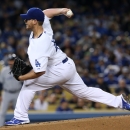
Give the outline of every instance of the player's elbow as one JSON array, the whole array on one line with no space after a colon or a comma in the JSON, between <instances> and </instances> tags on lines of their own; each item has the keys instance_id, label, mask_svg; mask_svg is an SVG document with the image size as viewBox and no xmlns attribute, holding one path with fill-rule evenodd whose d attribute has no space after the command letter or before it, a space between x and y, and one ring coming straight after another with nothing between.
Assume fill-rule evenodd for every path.
<instances>
[{"instance_id":1,"label":"player's elbow","mask_svg":"<svg viewBox=\"0 0 130 130\"><path fill-rule=\"evenodd\" d=\"M42 11L44 12L43 13L49 18L53 18L54 16L54 15L51 10L47 9Z\"/></svg>"}]
</instances>

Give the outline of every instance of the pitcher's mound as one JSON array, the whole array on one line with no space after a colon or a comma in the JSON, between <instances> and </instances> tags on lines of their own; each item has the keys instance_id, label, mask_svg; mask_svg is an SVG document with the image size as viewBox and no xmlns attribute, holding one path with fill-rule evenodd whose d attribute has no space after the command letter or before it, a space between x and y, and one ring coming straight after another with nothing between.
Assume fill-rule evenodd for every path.
<instances>
[{"instance_id":1,"label":"pitcher's mound","mask_svg":"<svg viewBox=\"0 0 130 130\"><path fill-rule=\"evenodd\" d=\"M104 117L92 118L82 119L68 120L56 121L48 122L38 123L30 124L15 126L5 126L1 128L0 129L1 130L130 130L130 116L112 116L108 117Z\"/></svg>"}]
</instances>

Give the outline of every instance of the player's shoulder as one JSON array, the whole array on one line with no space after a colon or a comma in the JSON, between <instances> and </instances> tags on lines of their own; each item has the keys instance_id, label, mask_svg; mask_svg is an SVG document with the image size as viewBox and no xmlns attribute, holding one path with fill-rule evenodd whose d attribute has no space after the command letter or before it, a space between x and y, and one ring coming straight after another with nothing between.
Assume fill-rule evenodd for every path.
<instances>
[{"instance_id":1,"label":"player's shoulder","mask_svg":"<svg viewBox=\"0 0 130 130\"><path fill-rule=\"evenodd\" d=\"M43 25L41 26L45 26L43 27L50 25L50 22L51 18L50 18L45 15Z\"/></svg>"},{"instance_id":2,"label":"player's shoulder","mask_svg":"<svg viewBox=\"0 0 130 130\"><path fill-rule=\"evenodd\" d=\"M50 35L46 30L42 33L45 35L41 35L48 41L52 40L52 35Z\"/></svg>"},{"instance_id":3,"label":"player's shoulder","mask_svg":"<svg viewBox=\"0 0 130 130\"><path fill-rule=\"evenodd\" d=\"M49 37L49 34L46 30L43 32L46 37Z\"/></svg>"}]
</instances>

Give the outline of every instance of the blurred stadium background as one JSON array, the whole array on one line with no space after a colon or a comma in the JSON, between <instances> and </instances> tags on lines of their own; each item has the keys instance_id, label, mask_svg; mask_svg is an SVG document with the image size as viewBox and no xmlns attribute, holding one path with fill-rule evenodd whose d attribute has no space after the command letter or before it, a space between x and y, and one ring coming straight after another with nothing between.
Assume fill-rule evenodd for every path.
<instances>
[{"instance_id":1,"label":"blurred stadium background","mask_svg":"<svg viewBox=\"0 0 130 130\"><path fill-rule=\"evenodd\" d=\"M116 95L123 93L130 94L130 28L130 5L129 0L75 0L77 1L69 0L62 1L60 0L27 0L11 0L13 1L4 0L0 6L0 71L2 67L7 65L7 55L10 54L15 53L23 60L28 62L28 57L26 52L28 45L28 39L30 32L25 30L25 26L23 21L19 15L26 12L30 7L38 7L42 9L66 7L72 9L74 16L70 19L64 16L58 16L54 17L51 21L52 27L54 31L54 35L57 45L70 57L75 61L77 70L86 85L100 88L107 92L112 93ZM42 92L37 92L33 101L30 106L29 113L39 113L41 114L51 112L55 113L60 112L68 112L72 113L81 112L93 112L98 110L99 112L115 110L114 108L102 104L89 101L85 101L74 96L70 94L57 85L53 88ZM10 102L8 113L13 113L14 108ZM0 93L2 93L2 83L0 86ZM0 97L0 103L2 100L0 95Z\"/></svg>"}]
</instances>

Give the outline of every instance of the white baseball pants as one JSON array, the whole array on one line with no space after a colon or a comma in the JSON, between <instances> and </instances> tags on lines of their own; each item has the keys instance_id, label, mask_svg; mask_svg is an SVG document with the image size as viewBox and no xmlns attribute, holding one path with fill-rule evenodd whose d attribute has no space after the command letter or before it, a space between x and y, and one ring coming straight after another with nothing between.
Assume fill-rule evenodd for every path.
<instances>
[{"instance_id":1,"label":"white baseball pants","mask_svg":"<svg viewBox=\"0 0 130 130\"><path fill-rule=\"evenodd\" d=\"M62 88L66 89L66 90L80 98L102 103L116 108L122 108L122 102L121 95L119 96L115 96L109 93L105 92L98 88L90 87L86 86L80 77L76 70L74 62L69 58L69 60L65 63L63 64L62 62L57 65L52 66L48 66L45 74L34 80L29 80L25 81L23 86L18 97L16 105L14 112L14 117L17 119L28 121L29 120L28 115L28 109L32 100L34 96L36 91L39 91L47 89L52 87L56 85L62 85Z\"/></svg>"}]
</instances>

